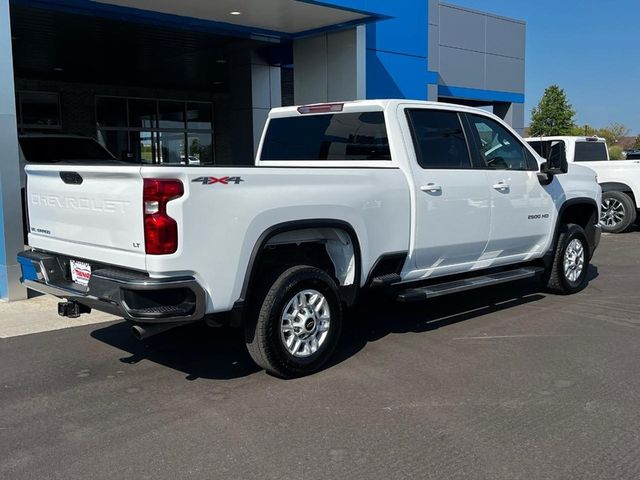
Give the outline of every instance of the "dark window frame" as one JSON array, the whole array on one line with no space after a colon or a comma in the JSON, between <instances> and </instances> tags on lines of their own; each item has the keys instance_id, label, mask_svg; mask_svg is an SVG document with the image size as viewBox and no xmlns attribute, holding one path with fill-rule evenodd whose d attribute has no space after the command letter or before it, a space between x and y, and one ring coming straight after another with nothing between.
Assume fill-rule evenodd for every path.
<instances>
[{"instance_id":1,"label":"dark window frame","mask_svg":"<svg viewBox=\"0 0 640 480\"><path fill-rule=\"evenodd\" d=\"M61 103L60 92L52 91L22 90L16 91L16 102L17 126L20 131L32 130L40 130L59 131L63 129L63 124ZM48 125L24 123L22 95L43 95L55 96L57 101L58 121L58 125Z\"/></svg>"},{"instance_id":2,"label":"dark window frame","mask_svg":"<svg viewBox=\"0 0 640 480\"><path fill-rule=\"evenodd\" d=\"M471 150L467 129L465 127L464 121L460 112L454 110L430 108L411 107L405 109L405 115L410 132L415 156L416 163L422 170L451 170L455 171L466 170L473 170L477 169L477 163ZM414 112L423 112L426 111L452 114L456 116L460 125L467 151L467 155L469 162L469 167L459 167L455 168L449 167L445 168L437 167L426 167L420 162L421 154L421 148L418 144L417 137L415 129L414 120L411 114Z\"/></svg>"},{"instance_id":3,"label":"dark window frame","mask_svg":"<svg viewBox=\"0 0 640 480\"><path fill-rule=\"evenodd\" d=\"M213 101L166 98L132 97L116 95L98 95L94 95L94 111L97 133L113 131L126 133L129 151L134 152L132 134L146 132L151 133L153 163L140 162L139 165L168 166L176 166L176 163L165 163L159 162L160 140L161 133L180 133L184 136L185 156L185 164L180 166L187 166L191 168L216 166L215 149L215 118L214 105ZM103 98L122 99L126 105L126 126L103 126L99 124L98 107L98 101ZM192 134L207 134L211 136L210 155L213 163L203 165L189 165L188 159L190 154L189 136ZM155 123L153 127L131 127L131 120L130 101L150 101L155 102ZM160 102L173 102L183 104L184 128L160 127ZM187 113L189 104L202 104L209 106L211 117L211 129L189 128Z\"/></svg>"}]
</instances>

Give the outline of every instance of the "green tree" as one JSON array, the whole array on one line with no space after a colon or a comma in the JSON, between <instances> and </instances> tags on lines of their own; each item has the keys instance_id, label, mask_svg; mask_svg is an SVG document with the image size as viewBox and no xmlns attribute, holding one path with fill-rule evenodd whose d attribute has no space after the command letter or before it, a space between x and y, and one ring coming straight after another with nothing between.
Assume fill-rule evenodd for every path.
<instances>
[{"instance_id":1,"label":"green tree","mask_svg":"<svg viewBox=\"0 0 640 480\"><path fill-rule=\"evenodd\" d=\"M621 160L623 157L623 152L621 147L617 146L611 146L608 148L609 152L609 156L611 160Z\"/></svg>"},{"instance_id":2,"label":"green tree","mask_svg":"<svg viewBox=\"0 0 640 480\"><path fill-rule=\"evenodd\" d=\"M637 135L633 144L632 148L635 149L640 149L640 134L638 135Z\"/></svg>"},{"instance_id":3,"label":"green tree","mask_svg":"<svg viewBox=\"0 0 640 480\"><path fill-rule=\"evenodd\" d=\"M563 89L556 85L552 85L547 87L538 105L532 109L530 131L529 135L534 136L567 135L571 135L575 126L574 120L575 112L569 102Z\"/></svg>"},{"instance_id":4,"label":"green tree","mask_svg":"<svg viewBox=\"0 0 640 480\"><path fill-rule=\"evenodd\" d=\"M599 129L596 133L597 135L606 139L608 145L611 146L616 145L624 137L629 133L629 129L623 124L619 123L614 123L606 127Z\"/></svg>"},{"instance_id":5,"label":"green tree","mask_svg":"<svg viewBox=\"0 0 640 480\"><path fill-rule=\"evenodd\" d=\"M596 134L596 129L587 124L580 126L575 125L577 126L572 127L570 135L573 136L591 136L595 134Z\"/></svg>"}]
</instances>

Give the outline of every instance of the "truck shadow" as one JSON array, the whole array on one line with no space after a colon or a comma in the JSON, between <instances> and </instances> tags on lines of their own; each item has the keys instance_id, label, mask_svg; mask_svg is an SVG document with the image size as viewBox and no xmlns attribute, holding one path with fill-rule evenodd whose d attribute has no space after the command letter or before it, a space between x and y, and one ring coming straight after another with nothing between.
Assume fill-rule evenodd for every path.
<instances>
[{"instance_id":1,"label":"truck shadow","mask_svg":"<svg viewBox=\"0 0 640 480\"><path fill-rule=\"evenodd\" d=\"M363 300L360 306L347 312L342 338L334 355L325 370L345 361L358 353L370 342L378 341L391 334L414 333L424 333L460 322L544 299L546 295L540 292L540 283L524 281L497 287L477 290L413 304L401 304L392 300L371 295ZM243 332L238 329L224 328L212 329L200 323L174 329L142 341L135 340L130 333L130 325L125 322L120 322L92 331L92 337L127 353L120 361L131 364L146 360L186 373L186 380L205 379L230 379L244 377L260 371L248 355L244 343ZM590 281L598 276L597 268L591 265L588 276Z\"/></svg>"}]
</instances>

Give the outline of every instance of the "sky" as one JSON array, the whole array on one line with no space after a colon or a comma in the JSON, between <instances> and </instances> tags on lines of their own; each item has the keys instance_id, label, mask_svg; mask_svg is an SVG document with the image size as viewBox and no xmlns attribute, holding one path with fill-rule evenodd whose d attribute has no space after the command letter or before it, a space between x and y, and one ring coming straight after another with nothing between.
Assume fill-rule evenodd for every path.
<instances>
[{"instance_id":1,"label":"sky","mask_svg":"<svg viewBox=\"0 0 640 480\"><path fill-rule=\"evenodd\" d=\"M640 134L640 0L445 0L449 3L527 21L526 49L525 125L529 124L531 110L538 102L547 86L557 84L564 89L577 114L575 122L581 125L587 123L596 129L614 123L624 123L634 135Z\"/></svg>"}]
</instances>

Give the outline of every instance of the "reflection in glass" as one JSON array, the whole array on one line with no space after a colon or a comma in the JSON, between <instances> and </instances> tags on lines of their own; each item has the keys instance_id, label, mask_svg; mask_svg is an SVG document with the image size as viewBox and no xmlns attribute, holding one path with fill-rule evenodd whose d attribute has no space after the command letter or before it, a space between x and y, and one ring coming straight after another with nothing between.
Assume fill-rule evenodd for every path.
<instances>
[{"instance_id":1,"label":"reflection in glass","mask_svg":"<svg viewBox=\"0 0 640 480\"><path fill-rule=\"evenodd\" d=\"M126 99L122 98L104 97L96 97L96 111L98 126L103 127L127 127L127 110Z\"/></svg>"},{"instance_id":2,"label":"reflection in glass","mask_svg":"<svg viewBox=\"0 0 640 480\"><path fill-rule=\"evenodd\" d=\"M106 146L106 147L118 160L127 161L131 161L129 147L128 132L119 130L106 130L104 131L99 131L98 136L98 141Z\"/></svg>"},{"instance_id":3,"label":"reflection in glass","mask_svg":"<svg viewBox=\"0 0 640 480\"><path fill-rule=\"evenodd\" d=\"M184 102L160 101L159 104L159 128L166 128L185 129L185 106Z\"/></svg>"},{"instance_id":4,"label":"reflection in glass","mask_svg":"<svg viewBox=\"0 0 640 480\"><path fill-rule=\"evenodd\" d=\"M184 163L185 149L185 134L182 132L158 132L158 162L165 164L179 164Z\"/></svg>"},{"instance_id":5,"label":"reflection in glass","mask_svg":"<svg viewBox=\"0 0 640 480\"><path fill-rule=\"evenodd\" d=\"M38 93L40 92L26 93L19 93L20 109L21 118L20 122L23 126L56 127L61 126L60 117L59 98L57 93Z\"/></svg>"},{"instance_id":6,"label":"reflection in glass","mask_svg":"<svg viewBox=\"0 0 640 480\"><path fill-rule=\"evenodd\" d=\"M188 157L188 165L213 165L212 146L212 135L208 133L188 133L188 144L189 148Z\"/></svg>"},{"instance_id":7,"label":"reflection in glass","mask_svg":"<svg viewBox=\"0 0 640 480\"><path fill-rule=\"evenodd\" d=\"M187 126L189 129L202 130L212 130L212 113L211 104L206 103L191 102L187 104Z\"/></svg>"},{"instance_id":8,"label":"reflection in glass","mask_svg":"<svg viewBox=\"0 0 640 480\"><path fill-rule=\"evenodd\" d=\"M133 151L135 161L143 163L154 163L155 156L154 139L154 132L146 132L131 132L131 140Z\"/></svg>"},{"instance_id":9,"label":"reflection in glass","mask_svg":"<svg viewBox=\"0 0 640 480\"><path fill-rule=\"evenodd\" d=\"M143 100L131 99L129 102L129 126L137 128L157 128L157 102L154 100Z\"/></svg>"}]
</instances>

